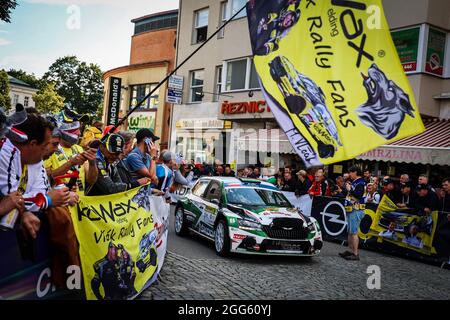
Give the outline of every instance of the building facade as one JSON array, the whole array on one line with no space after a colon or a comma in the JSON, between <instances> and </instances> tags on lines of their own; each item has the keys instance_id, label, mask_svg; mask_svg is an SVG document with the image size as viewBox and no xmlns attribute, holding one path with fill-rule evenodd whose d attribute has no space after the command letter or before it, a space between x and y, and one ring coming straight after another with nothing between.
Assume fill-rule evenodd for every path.
<instances>
[{"instance_id":1,"label":"building facade","mask_svg":"<svg viewBox=\"0 0 450 320\"><path fill-rule=\"evenodd\" d=\"M253 63L245 9L237 18L232 21L199 52L176 73L184 78L183 103L173 107L171 148L183 154L190 159L211 161L217 159L225 163L272 165L277 168L287 165L295 166L301 161L293 152L285 135L280 130L262 95ZM406 72L411 83L419 109L424 118L435 118L450 119L450 41L449 37L450 23L450 2L446 0L383 0L384 10ZM246 0L180 0L177 48L177 64L179 64L236 12L245 5ZM183 121L193 124L209 123L210 118L224 121L215 127L183 127Z\"/></svg>"},{"instance_id":2,"label":"building facade","mask_svg":"<svg viewBox=\"0 0 450 320\"><path fill-rule=\"evenodd\" d=\"M34 101L32 97L39 89L34 88L30 85L24 82L13 77L8 75L9 82L11 103L13 107L19 103L27 107L35 107Z\"/></svg>"},{"instance_id":3,"label":"building facade","mask_svg":"<svg viewBox=\"0 0 450 320\"><path fill-rule=\"evenodd\" d=\"M116 88L120 97L118 105L118 119L122 118L146 96L157 87L158 83L162 80L173 70L175 62L175 50L177 29L178 9L137 18L132 20L135 26L131 42L130 59L129 65L113 69L104 73L103 78L105 86L103 122L107 123L112 113L112 109L116 107L111 98L111 92L114 87L114 81L120 80L120 89ZM168 148L169 132L170 104L166 103L166 95L167 85L165 83L159 88L143 104L139 109L132 114L124 124L123 128L136 133L140 128L148 128L153 130L157 136L161 137L159 143L161 148Z\"/></svg>"}]
</instances>

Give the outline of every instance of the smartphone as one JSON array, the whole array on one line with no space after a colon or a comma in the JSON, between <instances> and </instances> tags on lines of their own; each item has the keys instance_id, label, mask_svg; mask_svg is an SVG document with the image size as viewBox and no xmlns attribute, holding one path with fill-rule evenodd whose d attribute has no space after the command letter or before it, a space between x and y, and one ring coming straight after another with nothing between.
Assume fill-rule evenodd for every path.
<instances>
[{"instance_id":1,"label":"smartphone","mask_svg":"<svg viewBox=\"0 0 450 320\"><path fill-rule=\"evenodd\" d=\"M150 146L152 142L152 139L148 137L146 138L144 139L146 140L144 140L147 145Z\"/></svg>"}]
</instances>

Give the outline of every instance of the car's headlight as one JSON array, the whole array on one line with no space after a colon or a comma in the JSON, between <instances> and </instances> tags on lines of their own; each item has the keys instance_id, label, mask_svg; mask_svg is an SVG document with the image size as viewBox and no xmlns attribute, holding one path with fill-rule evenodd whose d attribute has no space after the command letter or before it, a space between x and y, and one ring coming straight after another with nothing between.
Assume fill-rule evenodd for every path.
<instances>
[{"instance_id":1,"label":"car's headlight","mask_svg":"<svg viewBox=\"0 0 450 320\"><path fill-rule=\"evenodd\" d=\"M261 225L259 222L251 220L245 219L238 219L239 228L241 229L248 230L259 230L261 229Z\"/></svg>"},{"instance_id":2,"label":"car's headlight","mask_svg":"<svg viewBox=\"0 0 450 320\"><path fill-rule=\"evenodd\" d=\"M308 228L309 232L314 232L315 230L315 226L314 222L309 222L308 224Z\"/></svg>"}]
</instances>

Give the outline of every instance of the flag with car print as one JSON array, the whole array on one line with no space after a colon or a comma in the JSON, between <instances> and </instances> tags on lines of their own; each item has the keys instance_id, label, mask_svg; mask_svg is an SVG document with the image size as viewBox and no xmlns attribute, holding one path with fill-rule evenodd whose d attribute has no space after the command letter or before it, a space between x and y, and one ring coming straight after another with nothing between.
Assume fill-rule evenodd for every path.
<instances>
[{"instance_id":1,"label":"flag with car print","mask_svg":"<svg viewBox=\"0 0 450 320\"><path fill-rule=\"evenodd\" d=\"M161 267L166 251L168 228L168 212L153 212L152 198L148 185L122 193L112 195L93 197L81 196L78 205L70 209L80 247L79 251L81 260L86 296L88 300L121 300L132 299L154 282Z\"/></svg>"},{"instance_id":2,"label":"flag with car print","mask_svg":"<svg viewBox=\"0 0 450 320\"><path fill-rule=\"evenodd\" d=\"M383 9L381 0L348 1L340 0L250 0L247 4L247 12L251 42L254 55L254 61L264 95L277 121L286 134L294 149L308 167L334 163L353 158L377 147L402 138L420 133L425 130L410 86L393 43Z\"/></svg>"}]
</instances>

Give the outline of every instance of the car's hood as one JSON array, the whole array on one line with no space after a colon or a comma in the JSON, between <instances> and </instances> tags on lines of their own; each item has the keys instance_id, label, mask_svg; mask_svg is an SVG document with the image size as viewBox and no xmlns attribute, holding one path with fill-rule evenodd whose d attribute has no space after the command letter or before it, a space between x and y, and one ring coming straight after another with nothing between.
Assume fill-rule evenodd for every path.
<instances>
[{"instance_id":1,"label":"car's hood","mask_svg":"<svg viewBox=\"0 0 450 320\"><path fill-rule=\"evenodd\" d=\"M299 214L297 208L269 207L256 208L258 209L252 208L251 210L247 209L247 213L258 220L261 224L266 225L270 225L274 218L291 218L300 219L305 222L305 220L303 216Z\"/></svg>"}]
</instances>

